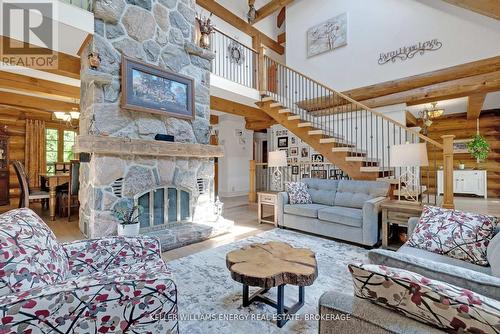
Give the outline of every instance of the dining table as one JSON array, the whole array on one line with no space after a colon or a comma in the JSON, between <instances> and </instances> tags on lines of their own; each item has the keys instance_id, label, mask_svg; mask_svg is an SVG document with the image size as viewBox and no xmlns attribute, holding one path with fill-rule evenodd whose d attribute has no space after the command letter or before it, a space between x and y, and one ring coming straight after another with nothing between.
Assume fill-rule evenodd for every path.
<instances>
[{"instance_id":1,"label":"dining table","mask_svg":"<svg viewBox=\"0 0 500 334\"><path fill-rule=\"evenodd\" d=\"M53 221L55 220L56 205L57 195L56 190L57 186L63 185L64 183L68 183L71 175L67 172L57 172L55 173L48 173L40 174L41 184L46 186L49 190L49 200L50 220Z\"/></svg>"}]
</instances>

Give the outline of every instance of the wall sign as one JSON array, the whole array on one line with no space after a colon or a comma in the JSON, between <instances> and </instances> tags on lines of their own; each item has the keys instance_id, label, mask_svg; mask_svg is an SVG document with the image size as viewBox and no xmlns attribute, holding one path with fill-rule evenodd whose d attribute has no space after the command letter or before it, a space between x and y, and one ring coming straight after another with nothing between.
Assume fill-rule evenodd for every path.
<instances>
[{"instance_id":1,"label":"wall sign","mask_svg":"<svg viewBox=\"0 0 500 334\"><path fill-rule=\"evenodd\" d=\"M413 58L417 54L422 55L426 52L439 50L442 46L442 43L437 39L434 39L407 46L402 47L397 50L385 53L381 53L379 57L378 64L381 65L388 63L390 61L394 63L398 58L403 61L409 59Z\"/></svg>"}]
</instances>

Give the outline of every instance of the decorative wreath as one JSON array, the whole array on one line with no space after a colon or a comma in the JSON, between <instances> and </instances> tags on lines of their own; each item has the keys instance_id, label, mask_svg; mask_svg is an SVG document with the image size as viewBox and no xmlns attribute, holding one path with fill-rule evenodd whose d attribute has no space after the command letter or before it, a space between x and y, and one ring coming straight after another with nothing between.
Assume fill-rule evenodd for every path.
<instances>
[{"instance_id":1,"label":"decorative wreath","mask_svg":"<svg viewBox=\"0 0 500 334\"><path fill-rule=\"evenodd\" d=\"M243 52L243 49L241 45L235 42L231 42L228 46L228 50L229 58L230 62L238 65L242 65L245 61L245 56Z\"/></svg>"}]
</instances>

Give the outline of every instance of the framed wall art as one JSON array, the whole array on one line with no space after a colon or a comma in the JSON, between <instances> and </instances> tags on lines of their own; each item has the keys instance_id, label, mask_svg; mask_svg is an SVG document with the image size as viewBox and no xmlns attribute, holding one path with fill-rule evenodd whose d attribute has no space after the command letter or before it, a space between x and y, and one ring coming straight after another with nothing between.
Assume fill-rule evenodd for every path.
<instances>
[{"instance_id":1,"label":"framed wall art","mask_svg":"<svg viewBox=\"0 0 500 334\"><path fill-rule=\"evenodd\" d=\"M307 34L307 55L310 57L329 51L347 44L347 28L348 24L347 19L347 13L343 13L308 29Z\"/></svg>"},{"instance_id":2,"label":"framed wall art","mask_svg":"<svg viewBox=\"0 0 500 334\"><path fill-rule=\"evenodd\" d=\"M453 152L454 154L469 153L468 149L467 148L467 144L472 140L470 139L459 139L453 141Z\"/></svg>"},{"instance_id":3,"label":"framed wall art","mask_svg":"<svg viewBox=\"0 0 500 334\"><path fill-rule=\"evenodd\" d=\"M195 110L194 104L194 80L186 76L171 72L156 66L151 65L133 60L126 57L122 57L122 75L121 82L122 88L121 107L133 111L141 111L172 116L180 118L193 119Z\"/></svg>"},{"instance_id":4,"label":"framed wall art","mask_svg":"<svg viewBox=\"0 0 500 334\"><path fill-rule=\"evenodd\" d=\"M277 141L278 145L277 144L278 148L287 148L288 146L288 137L278 137Z\"/></svg>"}]
</instances>

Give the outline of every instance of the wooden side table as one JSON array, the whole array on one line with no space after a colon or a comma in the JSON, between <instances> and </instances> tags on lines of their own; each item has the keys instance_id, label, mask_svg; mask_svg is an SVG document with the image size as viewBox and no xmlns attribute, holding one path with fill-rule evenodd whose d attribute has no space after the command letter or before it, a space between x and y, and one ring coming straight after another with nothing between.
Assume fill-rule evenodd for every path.
<instances>
[{"instance_id":1,"label":"wooden side table","mask_svg":"<svg viewBox=\"0 0 500 334\"><path fill-rule=\"evenodd\" d=\"M278 192L268 191L267 191L257 193L258 201L258 221L260 225L262 222L274 224L277 228L277 196ZM269 216L263 216L263 206L273 206L273 215Z\"/></svg>"},{"instance_id":2,"label":"wooden side table","mask_svg":"<svg viewBox=\"0 0 500 334\"><path fill-rule=\"evenodd\" d=\"M421 214L423 208L421 203L410 202L408 201L388 200L381 203L382 213L382 247L394 249L396 247L389 247L389 228L390 224L394 224L407 227L408 225L408 219L411 217L419 217Z\"/></svg>"}]
</instances>

